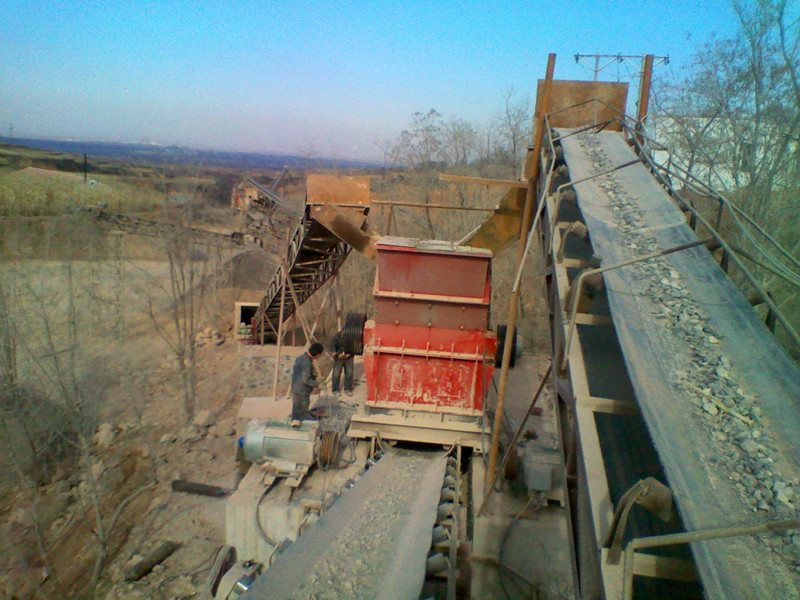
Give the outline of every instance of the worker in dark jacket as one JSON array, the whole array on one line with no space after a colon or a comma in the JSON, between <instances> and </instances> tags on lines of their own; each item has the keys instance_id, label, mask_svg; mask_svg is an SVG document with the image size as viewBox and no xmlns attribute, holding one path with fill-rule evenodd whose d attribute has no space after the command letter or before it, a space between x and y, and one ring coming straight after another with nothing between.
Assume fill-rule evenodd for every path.
<instances>
[{"instance_id":1,"label":"worker in dark jacket","mask_svg":"<svg viewBox=\"0 0 800 600\"><path fill-rule=\"evenodd\" d=\"M353 389L353 366L354 362L353 355L346 352L344 337L344 331L338 331L333 338L331 344L331 351L334 361L332 379L332 393L338 393L340 385L342 371L344 371L344 389L347 394L351 396Z\"/></svg>"},{"instance_id":2,"label":"worker in dark jacket","mask_svg":"<svg viewBox=\"0 0 800 600\"><path fill-rule=\"evenodd\" d=\"M313 361L323 353L323 346L319 343L312 343L305 353L297 357L294 364L291 384L292 402L292 421L312 420L318 418L309 409L311 393L318 391L321 384Z\"/></svg>"}]
</instances>

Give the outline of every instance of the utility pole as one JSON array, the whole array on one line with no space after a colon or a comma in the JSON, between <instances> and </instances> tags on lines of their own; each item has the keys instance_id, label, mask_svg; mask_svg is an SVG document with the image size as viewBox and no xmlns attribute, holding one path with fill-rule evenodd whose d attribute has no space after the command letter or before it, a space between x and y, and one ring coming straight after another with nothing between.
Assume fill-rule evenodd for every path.
<instances>
[{"instance_id":1,"label":"utility pole","mask_svg":"<svg viewBox=\"0 0 800 600\"><path fill-rule=\"evenodd\" d=\"M593 80L598 81L600 72L604 71L611 66L621 64L625 64L638 74L643 70L643 62L647 55L623 55L619 54L615 55L603 54L575 54L575 62L579 64L583 63L592 62ZM653 66L657 66L661 64L669 64L669 55L665 56L653 56L654 62ZM635 64L637 60L639 65Z\"/></svg>"},{"instance_id":2,"label":"utility pole","mask_svg":"<svg viewBox=\"0 0 800 600\"><path fill-rule=\"evenodd\" d=\"M632 78L639 79L640 85L637 103L637 119L642 122L646 119L647 107L649 102L650 88L653 67L663 64L669 64L669 56L641 55L611 55L599 54L575 54L575 63L590 63L593 73L593 80L598 81L601 72L614 65L626 64ZM621 79L618 72L617 81Z\"/></svg>"}]
</instances>

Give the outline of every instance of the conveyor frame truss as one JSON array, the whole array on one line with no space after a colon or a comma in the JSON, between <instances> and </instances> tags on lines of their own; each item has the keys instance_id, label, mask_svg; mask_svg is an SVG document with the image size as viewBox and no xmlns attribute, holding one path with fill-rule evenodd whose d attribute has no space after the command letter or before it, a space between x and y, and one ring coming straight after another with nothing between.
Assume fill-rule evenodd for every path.
<instances>
[{"instance_id":1,"label":"conveyor frame truss","mask_svg":"<svg viewBox=\"0 0 800 600\"><path fill-rule=\"evenodd\" d=\"M280 264L268 286L251 323L253 342L262 344L277 339L281 324L281 314L284 322L292 316L302 304L336 274L353 247L369 258L373 252L372 245L374 237L365 224L370 204L370 186L368 177L339 176L308 174L306 198L302 219L293 232L287 232L287 245ZM289 289L283 290L285 284Z\"/></svg>"},{"instance_id":2,"label":"conveyor frame truss","mask_svg":"<svg viewBox=\"0 0 800 600\"><path fill-rule=\"evenodd\" d=\"M266 337L276 336L279 327L281 298L284 303L284 320L290 318L298 308L295 302L295 296L301 305L331 278L335 275L347 257L351 248L331 232L306 214L289 241L284 259L288 272L288 277L284 279L282 269L278 268L266 290L253 321L253 336L256 341L263 342ZM294 294L282 293L282 286L286 279L294 289Z\"/></svg>"}]
</instances>

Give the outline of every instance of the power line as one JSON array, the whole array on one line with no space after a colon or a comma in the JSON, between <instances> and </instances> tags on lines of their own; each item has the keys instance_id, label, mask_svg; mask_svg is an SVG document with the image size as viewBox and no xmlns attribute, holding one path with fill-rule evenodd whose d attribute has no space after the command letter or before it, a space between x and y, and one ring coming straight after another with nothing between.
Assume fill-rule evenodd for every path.
<instances>
[{"instance_id":1,"label":"power line","mask_svg":"<svg viewBox=\"0 0 800 600\"><path fill-rule=\"evenodd\" d=\"M604 54L575 54L574 58L576 63L587 62L591 59L594 64L589 67L593 70L594 76L594 81L598 81L599 73L611 66L623 64L639 73L641 72L645 55L626 55L618 54L614 55ZM665 56L654 56L654 61L653 66L657 66L661 64L669 64L669 55ZM638 66L632 61L639 61ZM604 61L602 65L600 61Z\"/></svg>"}]
</instances>

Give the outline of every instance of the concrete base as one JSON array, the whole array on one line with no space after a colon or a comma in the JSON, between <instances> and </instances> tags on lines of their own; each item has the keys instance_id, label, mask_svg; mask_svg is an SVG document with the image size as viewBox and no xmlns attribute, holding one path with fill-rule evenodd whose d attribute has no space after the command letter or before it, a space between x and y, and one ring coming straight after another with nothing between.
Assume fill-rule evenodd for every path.
<instances>
[{"instance_id":1,"label":"concrete base","mask_svg":"<svg viewBox=\"0 0 800 600\"><path fill-rule=\"evenodd\" d=\"M537 510L529 508L522 517L516 518L528 502L527 494L496 493L490 496L482 515L474 518L473 527L471 599L504 598L504 588L515 598L534 597L568 599L577 597L577 584L572 547L568 509L547 504ZM475 514L479 511L484 495L485 470L482 458L476 456L472 461L472 490ZM524 596L519 594L520 589L530 593Z\"/></svg>"},{"instance_id":2,"label":"concrete base","mask_svg":"<svg viewBox=\"0 0 800 600\"><path fill-rule=\"evenodd\" d=\"M226 543L236 548L240 560L253 560L267 564L270 556L275 547L265 539L257 525L258 511L258 505L266 488L263 482L264 473L258 466L251 467L237 489L226 501Z\"/></svg>"}]
</instances>

